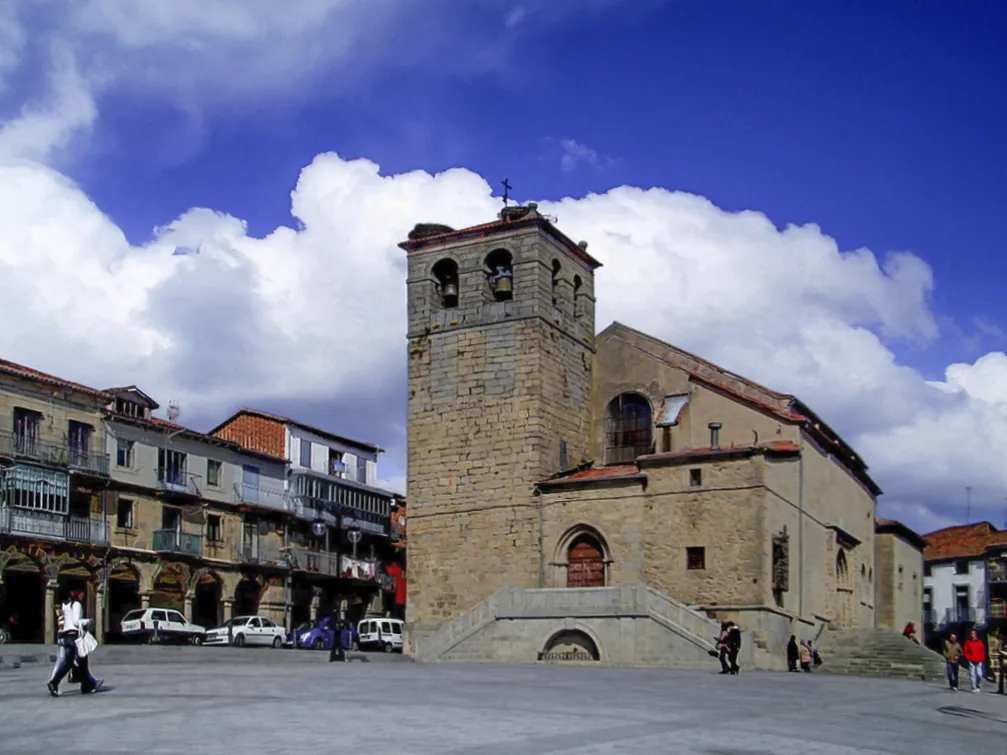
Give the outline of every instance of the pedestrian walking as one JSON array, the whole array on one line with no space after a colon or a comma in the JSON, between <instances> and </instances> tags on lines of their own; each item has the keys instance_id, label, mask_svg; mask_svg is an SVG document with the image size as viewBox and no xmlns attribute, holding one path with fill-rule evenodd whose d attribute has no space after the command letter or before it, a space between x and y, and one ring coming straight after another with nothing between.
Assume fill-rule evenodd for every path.
<instances>
[{"instance_id":1,"label":"pedestrian walking","mask_svg":"<svg viewBox=\"0 0 1007 755\"><path fill-rule=\"evenodd\" d=\"M797 640L795 635L791 635L790 639L787 646L787 651L788 671L797 673L800 656Z\"/></svg>"},{"instance_id":2,"label":"pedestrian walking","mask_svg":"<svg viewBox=\"0 0 1007 755\"><path fill-rule=\"evenodd\" d=\"M82 694L88 694L101 688L103 681L94 678L89 669L88 657L93 637L88 642L86 629L92 620L83 618L83 590L72 589L56 611L57 625L57 660L46 687L52 697L60 696L59 685L76 664L77 670L76 675L80 682Z\"/></svg>"},{"instance_id":3,"label":"pedestrian walking","mask_svg":"<svg viewBox=\"0 0 1007 755\"><path fill-rule=\"evenodd\" d=\"M729 674L731 669L727 659L728 657L728 648L726 643L731 622L725 621L721 623L721 631L716 640L716 653L721 665L721 674Z\"/></svg>"},{"instance_id":4,"label":"pedestrian walking","mask_svg":"<svg viewBox=\"0 0 1007 755\"><path fill-rule=\"evenodd\" d=\"M800 668L804 672L810 673L811 671L812 654L808 642L802 640L800 644L799 651Z\"/></svg>"},{"instance_id":5,"label":"pedestrian walking","mask_svg":"<svg viewBox=\"0 0 1007 755\"><path fill-rule=\"evenodd\" d=\"M979 693L983 676L983 667L985 662L986 652L984 644L978 637L977 632L973 629L968 640L966 640L964 647L964 655L965 659L969 665L969 669L972 693Z\"/></svg>"},{"instance_id":6,"label":"pedestrian walking","mask_svg":"<svg viewBox=\"0 0 1007 755\"><path fill-rule=\"evenodd\" d=\"M726 642L728 650L728 659L730 666L730 675L738 675L740 672L740 666L738 662L742 641L741 632L740 628L733 622L729 622L729 627Z\"/></svg>"},{"instance_id":7,"label":"pedestrian walking","mask_svg":"<svg viewBox=\"0 0 1007 755\"><path fill-rule=\"evenodd\" d=\"M958 691L959 687L959 666L962 656L962 648L955 634L951 634L945 643L944 650L944 655L946 662L946 668L947 676L950 688L954 691Z\"/></svg>"}]
</instances>

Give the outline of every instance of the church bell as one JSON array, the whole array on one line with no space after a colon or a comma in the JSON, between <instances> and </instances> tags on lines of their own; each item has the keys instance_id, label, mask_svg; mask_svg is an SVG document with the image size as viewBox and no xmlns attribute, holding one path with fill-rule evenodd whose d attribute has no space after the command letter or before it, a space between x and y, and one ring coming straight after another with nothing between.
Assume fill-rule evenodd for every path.
<instances>
[{"instance_id":1,"label":"church bell","mask_svg":"<svg viewBox=\"0 0 1007 755\"><path fill-rule=\"evenodd\" d=\"M443 291L443 295L445 299L450 299L457 298L458 294L458 289L456 283L447 283L444 287Z\"/></svg>"},{"instance_id":2,"label":"church bell","mask_svg":"<svg viewBox=\"0 0 1007 755\"><path fill-rule=\"evenodd\" d=\"M511 277L506 275L502 275L495 281L495 291L498 293L512 293L513 289L513 282Z\"/></svg>"}]
</instances>

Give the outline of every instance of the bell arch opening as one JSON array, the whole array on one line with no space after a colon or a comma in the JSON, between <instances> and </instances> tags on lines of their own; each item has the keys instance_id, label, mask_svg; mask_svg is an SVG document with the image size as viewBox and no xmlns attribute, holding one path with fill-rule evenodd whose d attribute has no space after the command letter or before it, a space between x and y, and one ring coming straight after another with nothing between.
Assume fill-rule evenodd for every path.
<instances>
[{"instance_id":1,"label":"bell arch opening","mask_svg":"<svg viewBox=\"0 0 1007 755\"><path fill-rule=\"evenodd\" d=\"M436 262L431 271L434 276L437 294L442 308L446 309L457 308L459 301L459 277L458 264L452 259L446 258Z\"/></svg>"},{"instance_id":2,"label":"bell arch opening","mask_svg":"<svg viewBox=\"0 0 1007 755\"><path fill-rule=\"evenodd\" d=\"M513 274L513 257L509 251L501 248L491 251L485 259L485 270L490 293L492 298L497 302L513 300L514 287Z\"/></svg>"}]
</instances>

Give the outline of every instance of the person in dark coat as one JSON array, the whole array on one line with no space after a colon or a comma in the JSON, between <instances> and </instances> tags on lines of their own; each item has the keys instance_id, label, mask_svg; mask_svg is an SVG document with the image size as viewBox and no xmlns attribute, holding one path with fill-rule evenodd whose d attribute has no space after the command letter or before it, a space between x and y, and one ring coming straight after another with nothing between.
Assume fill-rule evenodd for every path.
<instances>
[{"instance_id":1,"label":"person in dark coat","mask_svg":"<svg viewBox=\"0 0 1007 755\"><path fill-rule=\"evenodd\" d=\"M343 640L344 629L346 622L341 618L332 622L332 626L334 635L329 660L331 662L343 662L347 661Z\"/></svg>"},{"instance_id":2,"label":"person in dark coat","mask_svg":"<svg viewBox=\"0 0 1007 755\"><path fill-rule=\"evenodd\" d=\"M726 643L728 650L728 660L730 664L730 675L737 675L740 671L740 667L737 660L740 652L742 640L741 630L734 622L730 622Z\"/></svg>"},{"instance_id":3,"label":"person in dark coat","mask_svg":"<svg viewBox=\"0 0 1007 755\"><path fill-rule=\"evenodd\" d=\"M793 672L798 672L799 650L795 635L791 635L787 648L787 653L788 671Z\"/></svg>"}]
</instances>

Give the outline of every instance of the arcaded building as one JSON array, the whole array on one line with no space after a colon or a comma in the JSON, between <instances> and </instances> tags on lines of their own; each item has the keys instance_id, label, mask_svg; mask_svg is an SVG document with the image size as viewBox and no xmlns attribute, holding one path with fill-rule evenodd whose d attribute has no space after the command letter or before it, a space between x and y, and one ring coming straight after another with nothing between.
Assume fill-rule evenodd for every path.
<instances>
[{"instance_id":1,"label":"arcaded building","mask_svg":"<svg viewBox=\"0 0 1007 755\"><path fill-rule=\"evenodd\" d=\"M778 653L790 633L814 636L822 626L875 627L878 604L893 605L894 596L879 595L880 568L893 569L893 558L878 562L879 542L903 530L876 526L876 500L881 491L856 452L801 400L767 388L618 322L596 336L594 278L600 264L532 206L506 208L495 221L463 230L419 224L401 246L408 252L410 589L407 618L411 647L421 657L536 659L559 644L595 658L640 663L670 654L686 665L697 661L716 619L732 618L750 632L758 652ZM616 619L636 618L616 629Z\"/></svg>"}]
</instances>

